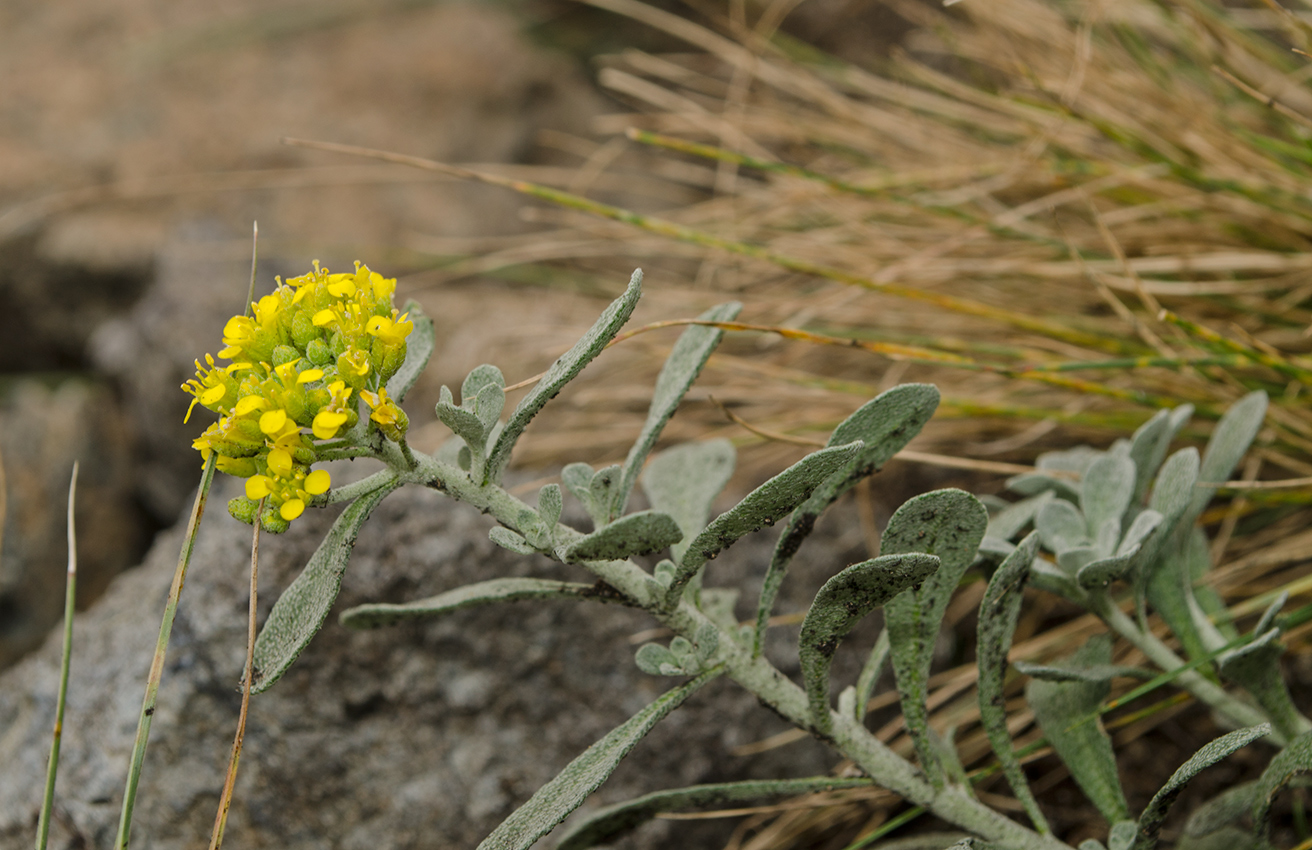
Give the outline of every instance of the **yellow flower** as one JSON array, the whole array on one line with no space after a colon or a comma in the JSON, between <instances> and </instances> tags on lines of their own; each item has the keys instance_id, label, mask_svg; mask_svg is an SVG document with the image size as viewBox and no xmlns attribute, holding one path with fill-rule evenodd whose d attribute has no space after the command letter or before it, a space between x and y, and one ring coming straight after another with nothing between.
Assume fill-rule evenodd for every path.
<instances>
[{"instance_id":1,"label":"yellow flower","mask_svg":"<svg viewBox=\"0 0 1312 850\"><path fill-rule=\"evenodd\" d=\"M366 325L366 332L390 345L402 345L413 330L414 326L413 322L408 321L408 312L396 320L382 316L373 316Z\"/></svg>"},{"instance_id":2,"label":"yellow flower","mask_svg":"<svg viewBox=\"0 0 1312 850\"><path fill-rule=\"evenodd\" d=\"M348 417L346 413L324 409L314 417L312 431L315 437L322 440L328 440L334 438L341 426L347 421Z\"/></svg>"},{"instance_id":3,"label":"yellow flower","mask_svg":"<svg viewBox=\"0 0 1312 850\"><path fill-rule=\"evenodd\" d=\"M319 495L327 492L331 485L331 480L330 473L325 470L320 469L309 473L304 482L305 490L312 495Z\"/></svg>"}]
</instances>

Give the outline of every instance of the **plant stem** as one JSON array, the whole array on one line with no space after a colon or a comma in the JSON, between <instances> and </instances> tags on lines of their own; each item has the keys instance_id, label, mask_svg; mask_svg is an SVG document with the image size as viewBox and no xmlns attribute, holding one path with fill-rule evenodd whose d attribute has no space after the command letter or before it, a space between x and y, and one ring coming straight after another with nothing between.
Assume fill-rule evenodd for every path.
<instances>
[{"instance_id":1,"label":"plant stem","mask_svg":"<svg viewBox=\"0 0 1312 850\"><path fill-rule=\"evenodd\" d=\"M62 736L62 729L70 670L76 593L76 534L74 520L75 497L79 465L75 460L73 468L68 498L66 523L68 547L68 558L62 656L55 717L45 790L39 817L38 830L35 846L36 850L43 850L47 846Z\"/></svg>"},{"instance_id":2,"label":"plant stem","mask_svg":"<svg viewBox=\"0 0 1312 850\"><path fill-rule=\"evenodd\" d=\"M913 764L896 754L854 718L831 711L832 731L825 737L841 754L852 759L876 783L927 809L947 821L1014 850L1069 850L1068 846L1049 836L1044 836L991 809L956 787L934 788ZM763 657L754 657L750 640L743 646L732 633L713 623L685 598L670 610L661 610L665 590L649 573L632 561L587 561L582 565L677 633L689 638L711 626L719 631L718 648L705 666L725 665L727 675L758 697L761 701L799 727L815 733L805 692ZM399 478L425 484L488 512L506 526L519 532L518 518L528 506L495 484L476 485L465 472L424 455L417 455L418 467L410 473L392 469ZM555 537L557 549L545 553L557 557L583 534L567 526L558 524Z\"/></svg>"},{"instance_id":3,"label":"plant stem","mask_svg":"<svg viewBox=\"0 0 1312 850\"><path fill-rule=\"evenodd\" d=\"M148 678L126 783L119 827L113 847L117 850L125 850L128 844L134 805L151 725L156 706L156 700L165 658L178 603L212 481L218 453L211 453L205 464L201 482L193 507L163 616L157 643Z\"/></svg>"},{"instance_id":4,"label":"plant stem","mask_svg":"<svg viewBox=\"0 0 1312 850\"><path fill-rule=\"evenodd\" d=\"M218 850L222 842L235 784L239 761L243 745L251 693L254 647L256 638L258 557L261 522L254 522L253 527L250 578L250 593L248 609L248 638L245 668L242 680L242 697L237 728L233 743L229 764L211 837L210 850ZM256 515L262 514L267 499L261 499Z\"/></svg>"},{"instance_id":5,"label":"plant stem","mask_svg":"<svg viewBox=\"0 0 1312 850\"><path fill-rule=\"evenodd\" d=\"M1164 671L1170 673L1179 671L1176 681L1194 696L1240 726L1251 726L1268 722L1268 718L1258 709L1236 698L1195 670L1181 670L1189 665L1150 631L1141 629L1107 595L1093 595L1090 601L1093 610L1109 627L1127 640ZM1287 743L1283 735L1273 729L1268 737L1281 748Z\"/></svg>"}]
</instances>

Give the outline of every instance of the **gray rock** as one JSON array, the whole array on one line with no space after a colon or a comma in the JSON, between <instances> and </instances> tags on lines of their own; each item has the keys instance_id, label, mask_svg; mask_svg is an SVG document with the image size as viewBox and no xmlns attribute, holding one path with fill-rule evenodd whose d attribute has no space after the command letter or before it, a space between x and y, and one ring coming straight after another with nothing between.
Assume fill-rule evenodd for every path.
<instances>
[{"instance_id":1,"label":"gray rock","mask_svg":"<svg viewBox=\"0 0 1312 850\"><path fill-rule=\"evenodd\" d=\"M655 625L646 614L616 605L562 603L510 605L464 612L435 622L367 632L346 631L332 618L284 679L254 699L228 833L229 846L293 848L472 847L499 821L580 751L677 681L646 677L633 664L630 637ZM137 806L134 848L194 847L205 839L212 822L239 704L237 684L244 659L250 532L222 509L228 488L211 499L178 614ZM143 566L123 574L93 608L79 617L52 848L107 847L112 843L144 679L181 538L178 529L162 535ZM512 555L487 541L488 518L430 491L406 489L389 496L361 533L337 608L368 601L414 599L492 576L531 575L586 578L543 558ZM658 726L587 806L591 807L663 788L731 778L811 775L827 771L835 759L810 739L748 758L730 755L730 748L782 731L784 724L733 683L718 679ZM57 680L59 647L55 636L0 679L0 850L30 846L41 791ZM261 617L308 558L332 518L315 510L281 537L261 537ZM808 544L806 566L789 578L781 611L801 609L824 578L856 558L850 515ZM708 584L747 585L750 602L771 542L768 537L747 539L713 563ZM662 822L642 830L624 846L645 847L723 838L733 822L704 825ZM795 674L795 628L774 630L770 649L788 673Z\"/></svg>"},{"instance_id":2,"label":"gray rock","mask_svg":"<svg viewBox=\"0 0 1312 850\"><path fill-rule=\"evenodd\" d=\"M76 515L81 575L79 602L84 606L97 597L117 573L136 562L147 543L148 526L133 498L130 434L116 399L107 386L72 377L53 386L31 379L20 379L7 387L0 404L0 458L4 464L6 501L3 546L0 550L0 670L42 643L49 629L62 617L67 557L66 510L69 479L74 461L80 461L79 492Z\"/></svg>"}]
</instances>

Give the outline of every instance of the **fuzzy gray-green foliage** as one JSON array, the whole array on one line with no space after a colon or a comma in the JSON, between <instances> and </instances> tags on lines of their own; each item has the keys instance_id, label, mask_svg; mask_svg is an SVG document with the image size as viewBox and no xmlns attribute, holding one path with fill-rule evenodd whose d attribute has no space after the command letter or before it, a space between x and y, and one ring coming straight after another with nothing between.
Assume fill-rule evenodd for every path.
<instances>
[{"instance_id":1,"label":"fuzzy gray-green foliage","mask_svg":"<svg viewBox=\"0 0 1312 850\"><path fill-rule=\"evenodd\" d=\"M780 715L827 740L869 779L820 778L725 784L657 792L603 811L573 830L560 847L581 850L667 810L761 800L814 790L883 785L971 833L919 837L915 846L1060 850L1014 752L1005 709L1009 654L1027 589L1055 592L1094 613L1148 658L1154 670L1113 664L1111 633L1096 635L1069 658L1046 663L1017 662L1009 669L1029 678L1026 698L1046 738L1111 826L1105 843L1089 839L1081 850L1152 850L1166 812L1193 775L1263 736L1287 745L1259 782L1206 804L1190 822L1186 842L1240 834L1265 843L1271 802L1296 774L1312 770L1312 724L1298 712L1280 675L1279 599L1247 637L1213 621L1221 600L1199 582L1210 568L1207 541L1194 521L1257 437L1267 408L1265 393L1250 393L1221 418L1202 457L1194 448L1169 451L1192 409L1163 411L1106 450L1082 447L1040 455L1036 470L1007 482L1021 500L990 513L981 501L961 490L940 490L915 497L896 510L883 533L881 555L839 571L823 585L803 618L797 650L804 680L800 688L762 655L762 640L788 566L819 516L854 484L875 472L921 429L939 404L938 390L922 383L896 387L867 402L834 429L826 447L803 458L712 519L713 510L733 471L736 453L727 439L685 444L651 454L662 432L724 334L719 328L694 324L685 329L660 374L643 429L622 465L569 464L529 507L497 484L523 429L556 393L606 347L632 313L642 288L640 271L582 339L553 365L503 424L504 380L496 366L479 366L462 383L460 404L444 386L435 413L459 439L433 457L382 451L388 472L337 492L337 501L351 501L303 572L278 600L255 646L260 691L274 684L322 624L334 601L358 529L385 494L406 482L436 487L489 513L500 523L488 533L494 543L527 557L548 558L593 572L595 584L498 576L410 603L357 605L340 617L351 628L370 628L416 618L444 617L474 606L564 598L641 607L672 632L668 643L645 643L634 655L639 669L654 676L690 677L597 742L516 810L480 847L526 849L578 807L655 724L711 679L725 672ZM1136 819L1122 792L1113 747L1099 720L1112 679L1124 676L1172 680L1241 728L1207 745L1180 767ZM979 704L982 724L1008 780L1035 828L1030 830L976 800L949 734L940 737L928 724L928 680L947 605L972 567L988 579L978 618ZM701 588L706 563L746 534L786 519L763 579L754 626L737 623L738 588ZM884 663L890 658L905 720L921 769L886 748L864 727L865 709ZM830 709L831 658L856 621L882 605L886 626L856 684L841 688L837 713ZM433 346L432 325L417 312L412 348L389 390L398 400L412 385ZM1147 612L1160 614L1192 660L1188 665L1146 627ZM590 533L564 525L564 490L579 500L594 523ZM629 493L640 479L652 510L626 514ZM698 317L711 324L735 318L741 306L731 302ZM1243 698L1216 685L1217 674L1248 692ZM1239 813L1250 808L1255 832L1243 834ZM637 555L661 559L649 570L630 560ZM1127 599L1138 621L1122 612Z\"/></svg>"}]
</instances>

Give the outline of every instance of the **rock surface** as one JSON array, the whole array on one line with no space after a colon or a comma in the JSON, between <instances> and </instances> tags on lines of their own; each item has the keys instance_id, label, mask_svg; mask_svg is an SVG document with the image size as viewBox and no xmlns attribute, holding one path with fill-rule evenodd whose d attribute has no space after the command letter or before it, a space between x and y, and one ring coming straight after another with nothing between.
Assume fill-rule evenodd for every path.
<instances>
[{"instance_id":1,"label":"rock surface","mask_svg":"<svg viewBox=\"0 0 1312 850\"><path fill-rule=\"evenodd\" d=\"M652 678L636 670L630 637L654 625L646 615L617 605L517 604L458 613L441 621L356 633L337 626L335 614L283 680L254 700L227 839L231 846L291 848L470 847L569 760L676 681ZM250 531L226 516L222 491L211 499L177 618L137 806L134 848L195 847L209 834L239 705L236 686L244 658ZM181 536L177 529L161 536L142 567L124 573L92 609L79 617L53 839L54 848L103 848L112 844L142 689ZM415 599L494 575L560 576L565 568L541 558L512 555L487 541L490 520L429 490L405 489L385 500L360 536L336 610L365 601ZM731 748L782 731L782 723L737 686L719 679L660 724L588 805L612 802L661 788L730 778L815 775L832 767L834 757L810 739L750 757L731 756ZM60 652L54 637L0 679L0 850L30 846L42 787ZM261 538L261 617L308 558L332 518L316 510L282 536ZM804 551L805 563L787 582L780 611L799 610L828 575L859 557L849 517L822 530ZM715 561L709 584L758 585L770 538L749 538ZM722 840L733 822L699 824L661 822L626 840L626 846L643 847ZM795 627L772 631L771 654L794 658Z\"/></svg>"}]
</instances>

